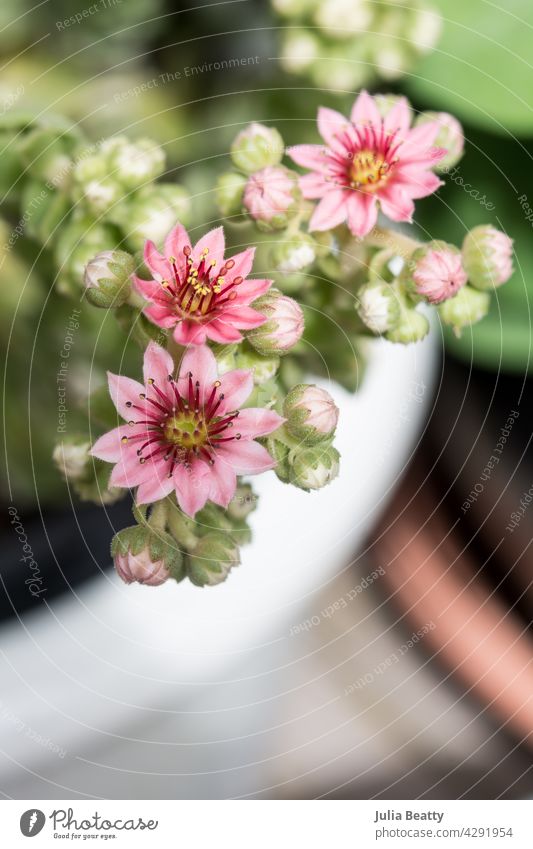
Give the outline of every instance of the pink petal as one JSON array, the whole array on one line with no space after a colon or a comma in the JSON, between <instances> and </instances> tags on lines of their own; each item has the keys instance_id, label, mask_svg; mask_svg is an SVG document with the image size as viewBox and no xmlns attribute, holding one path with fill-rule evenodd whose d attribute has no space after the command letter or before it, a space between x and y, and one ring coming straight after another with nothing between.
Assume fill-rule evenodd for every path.
<instances>
[{"instance_id":1,"label":"pink petal","mask_svg":"<svg viewBox=\"0 0 533 849\"><path fill-rule=\"evenodd\" d=\"M374 100L367 92L363 90L356 100L352 108L351 115L351 121L355 124L370 124L375 126L380 129L382 125L382 119Z\"/></svg>"},{"instance_id":2,"label":"pink petal","mask_svg":"<svg viewBox=\"0 0 533 849\"><path fill-rule=\"evenodd\" d=\"M104 434L93 445L89 453L93 456L105 461L114 463L120 460L126 444L122 442L122 438L131 434L131 427L128 425L122 425Z\"/></svg>"},{"instance_id":3,"label":"pink petal","mask_svg":"<svg viewBox=\"0 0 533 849\"><path fill-rule=\"evenodd\" d=\"M143 482L153 478L157 459L141 464L135 450L134 446L126 444L120 460L113 468L109 481L109 486L117 486L123 488L134 488Z\"/></svg>"},{"instance_id":4,"label":"pink petal","mask_svg":"<svg viewBox=\"0 0 533 849\"><path fill-rule=\"evenodd\" d=\"M395 182L399 182L403 191L404 191L413 198L420 198L428 196L437 190L443 183L433 172L427 171L420 171L415 175L408 177L400 170L395 176Z\"/></svg>"},{"instance_id":5,"label":"pink petal","mask_svg":"<svg viewBox=\"0 0 533 849\"><path fill-rule=\"evenodd\" d=\"M429 122L420 125L410 130L407 137L398 150L398 155L403 162L414 158L427 157L430 153L440 128L438 122Z\"/></svg>"},{"instance_id":6,"label":"pink petal","mask_svg":"<svg viewBox=\"0 0 533 849\"><path fill-rule=\"evenodd\" d=\"M161 328L168 329L174 326L178 320L176 314L170 311L168 307L158 304L153 304L143 310L144 315L153 323Z\"/></svg>"},{"instance_id":7,"label":"pink petal","mask_svg":"<svg viewBox=\"0 0 533 849\"><path fill-rule=\"evenodd\" d=\"M217 457L214 464L211 468L210 478L211 484L209 499L226 509L235 493L237 483L235 470L222 458Z\"/></svg>"},{"instance_id":8,"label":"pink petal","mask_svg":"<svg viewBox=\"0 0 533 849\"><path fill-rule=\"evenodd\" d=\"M152 380L161 392L172 399L172 394L169 394L169 375L173 375L175 371L175 366L172 358L168 352L152 340L148 345L145 352L143 366L144 381L147 386Z\"/></svg>"},{"instance_id":9,"label":"pink petal","mask_svg":"<svg viewBox=\"0 0 533 849\"><path fill-rule=\"evenodd\" d=\"M253 375L251 370L233 370L219 377L221 384L219 392L224 394L224 398L218 409L218 415L222 415L227 412L239 409L249 396L253 388Z\"/></svg>"},{"instance_id":10,"label":"pink petal","mask_svg":"<svg viewBox=\"0 0 533 849\"><path fill-rule=\"evenodd\" d=\"M301 144L289 148L287 151L288 156L299 166L313 170L323 171L324 167L327 163L327 150L323 145ZM343 118L344 124L347 120Z\"/></svg>"},{"instance_id":11,"label":"pink petal","mask_svg":"<svg viewBox=\"0 0 533 849\"><path fill-rule=\"evenodd\" d=\"M266 292L271 286L273 281L268 279L249 279L244 281L236 288L237 296L233 301L231 305L235 306L238 304L248 304Z\"/></svg>"},{"instance_id":12,"label":"pink petal","mask_svg":"<svg viewBox=\"0 0 533 849\"><path fill-rule=\"evenodd\" d=\"M201 345L205 343L207 336L205 326L196 322L186 320L182 320L177 323L173 332L173 339L179 344L185 347L193 345Z\"/></svg>"},{"instance_id":13,"label":"pink petal","mask_svg":"<svg viewBox=\"0 0 533 849\"><path fill-rule=\"evenodd\" d=\"M255 253L255 246L233 255L230 259L235 263L226 277L229 282L236 277L240 276L246 278L252 269Z\"/></svg>"},{"instance_id":14,"label":"pink petal","mask_svg":"<svg viewBox=\"0 0 533 849\"><path fill-rule=\"evenodd\" d=\"M378 212L378 209L375 196L365 192L353 191L348 200L348 225L351 232L356 236L362 238L368 234L376 224Z\"/></svg>"},{"instance_id":15,"label":"pink petal","mask_svg":"<svg viewBox=\"0 0 533 849\"><path fill-rule=\"evenodd\" d=\"M207 337L213 341L222 344L226 344L241 341L243 337L241 333L232 325L217 318L213 318L205 327Z\"/></svg>"},{"instance_id":16,"label":"pink petal","mask_svg":"<svg viewBox=\"0 0 533 849\"><path fill-rule=\"evenodd\" d=\"M173 276L171 266L167 261L157 250L154 243L150 240L147 240L144 248L144 260L157 282L161 282L163 280L171 280Z\"/></svg>"},{"instance_id":17,"label":"pink petal","mask_svg":"<svg viewBox=\"0 0 533 849\"><path fill-rule=\"evenodd\" d=\"M411 221L414 210L414 204L412 199L398 186L392 185L378 195L383 213L393 221Z\"/></svg>"},{"instance_id":18,"label":"pink petal","mask_svg":"<svg viewBox=\"0 0 533 849\"><path fill-rule=\"evenodd\" d=\"M346 152L345 147L341 140L345 130L349 127L349 122L347 118L337 111L324 107L319 107L317 121L319 133L329 146L342 155ZM317 165L309 166L315 168Z\"/></svg>"},{"instance_id":19,"label":"pink petal","mask_svg":"<svg viewBox=\"0 0 533 849\"><path fill-rule=\"evenodd\" d=\"M341 223L346 219L347 211L347 193L340 189L333 189L326 194L316 207L309 224L309 230L326 230L331 229Z\"/></svg>"},{"instance_id":20,"label":"pink petal","mask_svg":"<svg viewBox=\"0 0 533 849\"><path fill-rule=\"evenodd\" d=\"M181 395L187 397L189 381L188 377L191 372L194 385L198 380L200 384L200 403L203 403L205 396L210 394L213 385L217 378L217 366L215 357L211 350L205 345L191 346L185 353L180 365L179 374L179 387Z\"/></svg>"},{"instance_id":21,"label":"pink petal","mask_svg":"<svg viewBox=\"0 0 533 849\"><path fill-rule=\"evenodd\" d=\"M191 245L188 234L186 230L181 223L178 222L172 230L168 234L165 240L164 247L165 258L174 257L177 261L179 257L184 257L183 251L184 247L191 247Z\"/></svg>"},{"instance_id":22,"label":"pink petal","mask_svg":"<svg viewBox=\"0 0 533 849\"><path fill-rule=\"evenodd\" d=\"M160 283L154 280L144 280L132 274L132 276L134 287L139 294L147 300L152 300L156 298L169 297Z\"/></svg>"},{"instance_id":23,"label":"pink petal","mask_svg":"<svg viewBox=\"0 0 533 849\"><path fill-rule=\"evenodd\" d=\"M159 475L154 474L154 476L140 484L137 491L136 498L136 503L140 505L154 502L166 497L174 488L174 482L173 478L168 476L168 472L166 470Z\"/></svg>"},{"instance_id":24,"label":"pink petal","mask_svg":"<svg viewBox=\"0 0 533 849\"><path fill-rule=\"evenodd\" d=\"M237 475L246 474L256 474L274 468L276 464L267 450L257 442L245 440L236 440L220 445L217 449L217 460L223 460L234 470Z\"/></svg>"},{"instance_id":25,"label":"pink petal","mask_svg":"<svg viewBox=\"0 0 533 849\"><path fill-rule=\"evenodd\" d=\"M272 432L282 425L286 420L273 411L259 408L247 408L240 411L239 416L235 419L234 430L240 433L243 439L263 436Z\"/></svg>"},{"instance_id":26,"label":"pink petal","mask_svg":"<svg viewBox=\"0 0 533 849\"><path fill-rule=\"evenodd\" d=\"M191 470L187 469L181 464L177 466L174 472L173 479L177 500L180 507L186 514L192 517L204 506L209 497L211 486L211 478L210 469L202 460L194 459L191 465Z\"/></svg>"},{"instance_id":27,"label":"pink petal","mask_svg":"<svg viewBox=\"0 0 533 849\"><path fill-rule=\"evenodd\" d=\"M238 305L235 307L233 302L231 309L226 309L220 317L220 322L231 325L240 329L252 329L262 325L266 320L266 316L250 307Z\"/></svg>"},{"instance_id":28,"label":"pink petal","mask_svg":"<svg viewBox=\"0 0 533 849\"><path fill-rule=\"evenodd\" d=\"M388 134L398 132L397 140L405 140L411 123L411 115L407 99L402 96L395 104L383 120L384 131Z\"/></svg>"},{"instance_id":29,"label":"pink petal","mask_svg":"<svg viewBox=\"0 0 533 849\"><path fill-rule=\"evenodd\" d=\"M193 253L195 262L199 262L202 251L208 247L207 261L215 259L219 267L222 263L224 258L225 243L223 227L219 227L211 230L196 243Z\"/></svg>"},{"instance_id":30,"label":"pink petal","mask_svg":"<svg viewBox=\"0 0 533 849\"><path fill-rule=\"evenodd\" d=\"M108 385L111 398L117 410L123 419L129 421L132 417L132 413L130 408L126 406L127 402L143 407L143 403L139 395L144 392L144 387L138 382L128 377L118 375L108 372Z\"/></svg>"},{"instance_id":31,"label":"pink petal","mask_svg":"<svg viewBox=\"0 0 533 849\"><path fill-rule=\"evenodd\" d=\"M331 183L325 180L321 174L313 172L305 175L299 179L299 184L302 194L305 199L313 199L321 197L328 191L331 189Z\"/></svg>"}]
</instances>

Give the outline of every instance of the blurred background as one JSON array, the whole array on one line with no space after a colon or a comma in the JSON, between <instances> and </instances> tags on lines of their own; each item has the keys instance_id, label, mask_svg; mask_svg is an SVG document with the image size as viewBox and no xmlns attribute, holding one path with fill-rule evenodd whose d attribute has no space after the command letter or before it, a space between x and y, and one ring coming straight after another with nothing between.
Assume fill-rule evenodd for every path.
<instances>
[{"instance_id":1,"label":"blurred background","mask_svg":"<svg viewBox=\"0 0 533 849\"><path fill-rule=\"evenodd\" d=\"M528 0L512 0L500 8L483 0L380 2L373 0L237 0L179 8L162 0L23 3L5 0L0 10L0 176L2 255L0 270L0 341L3 357L2 581L0 604L2 794L14 798L114 797L119 798L331 797L342 798L525 798L532 793L531 731L533 726L531 501L533 476L529 406L531 355L530 294L533 286L532 67L528 59L533 29L533 10ZM180 626L189 644L158 646L151 678L150 644L135 643L136 620L158 615L136 595L126 626L108 599L110 529L129 523L129 504L108 505L105 512L73 496L50 460L57 426L55 379L61 347L72 333L69 373L70 423L81 427L89 373L103 380L104 370L124 361L124 341L100 312L66 299L80 270L71 257L78 246L67 189L60 186L24 223L24 236L9 243L25 203L50 176L34 158L61 131L61 156L117 133L157 140L168 158L164 179L192 197L193 214L177 195L193 227L215 222L212 184L228 164L228 149L237 131L252 120L278 127L287 144L316 140L316 110L319 103L346 113L359 89L407 94L416 110L444 110L457 116L465 130L465 155L436 195L417 204L416 225L424 236L459 243L474 224L494 224L515 239L515 275L494 297L490 315L458 339L435 323L430 340L397 376L397 411L410 406L415 371L425 388L400 429L391 418L387 444L374 466L384 494L363 517L344 563L324 544L320 554L333 565L298 595L270 607L270 630L226 651L223 662L203 646L199 675L190 673L197 629ZM9 506L16 505L47 591L45 600L30 596L21 576L20 545L10 524ZM374 398L393 396L395 346L385 343L387 367L366 376L374 387L355 412L367 430L381 409ZM354 441L354 479L371 462L361 441ZM122 219L102 222L99 238L117 239ZM304 504L294 521L306 523ZM113 677L128 684L113 690Z\"/></svg>"}]
</instances>

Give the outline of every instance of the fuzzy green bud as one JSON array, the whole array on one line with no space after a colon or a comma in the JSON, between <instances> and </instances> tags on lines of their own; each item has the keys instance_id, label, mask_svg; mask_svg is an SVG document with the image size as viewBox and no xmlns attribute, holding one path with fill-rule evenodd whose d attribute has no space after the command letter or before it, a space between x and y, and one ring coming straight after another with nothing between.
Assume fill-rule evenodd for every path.
<instances>
[{"instance_id":1,"label":"fuzzy green bud","mask_svg":"<svg viewBox=\"0 0 533 849\"><path fill-rule=\"evenodd\" d=\"M425 315L406 305L401 305L399 321L396 326L386 333L386 337L389 341L404 344L414 343L422 340L428 334L430 327L429 322Z\"/></svg>"},{"instance_id":2,"label":"fuzzy green bud","mask_svg":"<svg viewBox=\"0 0 533 849\"><path fill-rule=\"evenodd\" d=\"M165 165L165 155L163 150L154 140L142 138L133 142L126 140L114 147L109 158L111 175L127 189L133 189L138 188L154 180L163 173Z\"/></svg>"},{"instance_id":3,"label":"fuzzy green bud","mask_svg":"<svg viewBox=\"0 0 533 849\"><path fill-rule=\"evenodd\" d=\"M75 482L85 478L92 462L89 453L91 443L86 439L82 437L70 437L55 445L51 458L65 480L69 482Z\"/></svg>"},{"instance_id":4,"label":"fuzzy green bud","mask_svg":"<svg viewBox=\"0 0 533 849\"><path fill-rule=\"evenodd\" d=\"M178 220L186 224L189 218L190 206L190 196L186 189L179 185L166 183L158 183L144 187L136 192L130 197L125 199L113 213L113 219L124 231L128 244L134 251L142 249L146 240L150 239L157 243L161 243Z\"/></svg>"},{"instance_id":5,"label":"fuzzy green bud","mask_svg":"<svg viewBox=\"0 0 533 849\"><path fill-rule=\"evenodd\" d=\"M124 251L117 250L113 251L104 251L98 254L89 261L86 267L84 276L85 292L88 301L94 306L103 308L120 307L128 298L131 291L131 276L134 270L134 265L132 256Z\"/></svg>"},{"instance_id":6,"label":"fuzzy green bud","mask_svg":"<svg viewBox=\"0 0 533 849\"><path fill-rule=\"evenodd\" d=\"M472 325L484 318L490 308L490 293L477 290L470 285L466 285L453 297L439 305L438 312L443 323L452 327L456 336L459 337L464 327Z\"/></svg>"},{"instance_id":7,"label":"fuzzy green bud","mask_svg":"<svg viewBox=\"0 0 533 849\"><path fill-rule=\"evenodd\" d=\"M364 324L375 334L387 333L395 328L399 322L401 310L398 292L391 284L374 282L365 284L358 290L356 308L359 315Z\"/></svg>"},{"instance_id":8,"label":"fuzzy green bud","mask_svg":"<svg viewBox=\"0 0 533 849\"><path fill-rule=\"evenodd\" d=\"M291 463L290 482L298 487L307 491L320 489L328 484L338 476L340 455L332 445L317 445L298 452Z\"/></svg>"},{"instance_id":9,"label":"fuzzy green bud","mask_svg":"<svg viewBox=\"0 0 533 849\"><path fill-rule=\"evenodd\" d=\"M233 217L242 214L242 204L244 188L246 184L246 177L239 173L235 172L227 172L219 176L215 188L215 201L222 215L226 217Z\"/></svg>"},{"instance_id":10,"label":"fuzzy green bud","mask_svg":"<svg viewBox=\"0 0 533 849\"><path fill-rule=\"evenodd\" d=\"M280 134L276 129L254 122L247 127L238 134L231 145L231 158L235 166L244 173L251 174L266 167L277 165L281 161L284 151L284 143Z\"/></svg>"},{"instance_id":11,"label":"fuzzy green bud","mask_svg":"<svg viewBox=\"0 0 533 849\"><path fill-rule=\"evenodd\" d=\"M301 271L309 267L315 262L316 256L316 244L313 238L306 234L300 232L288 236L275 245L271 252L271 261L275 271L283 275L290 275Z\"/></svg>"},{"instance_id":12,"label":"fuzzy green bud","mask_svg":"<svg viewBox=\"0 0 533 849\"><path fill-rule=\"evenodd\" d=\"M239 548L228 533L210 532L201 538L194 550L188 557L188 576L192 583L198 586L214 586L225 581L231 569L240 563Z\"/></svg>"},{"instance_id":13,"label":"fuzzy green bud","mask_svg":"<svg viewBox=\"0 0 533 849\"><path fill-rule=\"evenodd\" d=\"M423 112L418 117L415 123L416 127L427 123L436 123L439 127L439 131L433 143L435 147L447 149L446 155L435 164L434 170L438 172L446 172L457 164L462 157L464 148L464 136L462 127L458 120L453 116L444 112Z\"/></svg>"},{"instance_id":14,"label":"fuzzy green bud","mask_svg":"<svg viewBox=\"0 0 533 849\"><path fill-rule=\"evenodd\" d=\"M462 250L463 263L471 285L480 290L486 290L503 285L511 276L513 272L513 240L503 233L490 225L479 225L471 230L464 239Z\"/></svg>"},{"instance_id":15,"label":"fuzzy green bud","mask_svg":"<svg viewBox=\"0 0 533 849\"><path fill-rule=\"evenodd\" d=\"M151 586L157 586L163 583L171 577L178 581L184 577L183 556L174 539L164 531L152 529L147 525L141 524L124 529L114 536L111 546L111 551L117 573L126 584L135 582Z\"/></svg>"}]
</instances>

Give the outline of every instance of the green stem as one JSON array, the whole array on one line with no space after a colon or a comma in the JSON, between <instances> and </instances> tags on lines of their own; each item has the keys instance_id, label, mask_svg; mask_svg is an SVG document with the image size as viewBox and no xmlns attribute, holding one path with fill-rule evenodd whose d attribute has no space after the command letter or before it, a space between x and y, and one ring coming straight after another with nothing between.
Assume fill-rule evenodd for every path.
<instances>
[{"instance_id":1,"label":"green stem","mask_svg":"<svg viewBox=\"0 0 533 849\"><path fill-rule=\"evenodd\" d=\"M387 228L375 226L365 238L365 243L373 247L378 247L384 249L389 249L397 251L400 256L409 256L418 248L422 246L422 243L400 232Z\"/></svg>"},{"instance_id":2,"label":"green stem","mask_svg":"<svg viewBox=\"0 0 533 849\"><path fill-rule=\"evenodd\" d=\"M154 529L157 530L164 531L166 527L168 515L168 503L166 498L165 498L155 504L152 509L147 523Z\"/></svg>"}]
</instances>

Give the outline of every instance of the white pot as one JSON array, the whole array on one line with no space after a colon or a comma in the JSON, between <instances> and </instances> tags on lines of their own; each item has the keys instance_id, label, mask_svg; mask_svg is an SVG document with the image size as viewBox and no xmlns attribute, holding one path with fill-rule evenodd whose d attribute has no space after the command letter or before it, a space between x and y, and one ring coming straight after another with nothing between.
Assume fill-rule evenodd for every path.
<instances>
[{"instance_id":1,"label":"white pot","mask_svg":"<svg viewBox=\"0 0 533 849\"><path fill-rule=\"evenodd\" d=\"M281 484L272 472L253 480L261 502L252 519L254 541L242 551L242 563L220 587L200 589L185 581L178 585L170 582L158 588L123 585L113 571L57 600L2 630L1 678L3 695L0 716L5 742L4 790L20 797L63 798L76 794L125 798L138 792L127 783L127 770L110 774L111 786L93 779L78 782L95 747L102 746L107 754L135 727L134 737L152 740L162 713L210 713L211 731L216 735L218 713L209 697L217 682L235 680L259 650L264 664L271 646L277 651L292 627L310 615L313 594L349 565L370 532L415 447L427 417L436 365L436 338L432 334L422 343L407 347L376 341L362 389L355 395L324 383L342 410L336 443L341 453L341 475L324 490L309 494ZM191 794L208 795L211 791L199 785Z\"/></svg>"}]
</instances>

